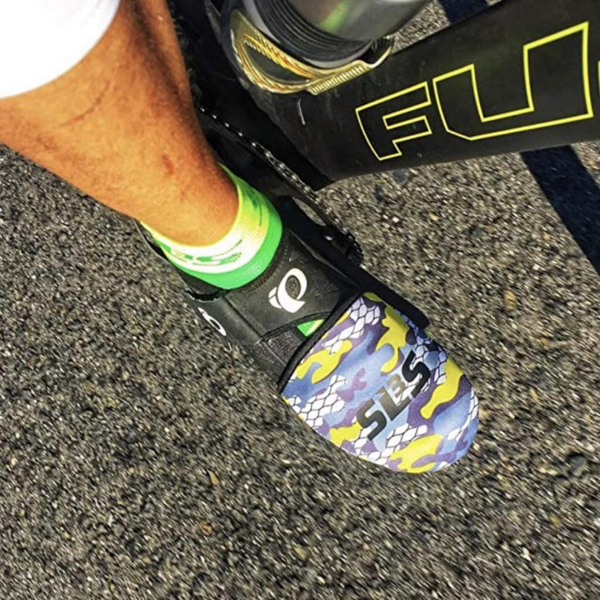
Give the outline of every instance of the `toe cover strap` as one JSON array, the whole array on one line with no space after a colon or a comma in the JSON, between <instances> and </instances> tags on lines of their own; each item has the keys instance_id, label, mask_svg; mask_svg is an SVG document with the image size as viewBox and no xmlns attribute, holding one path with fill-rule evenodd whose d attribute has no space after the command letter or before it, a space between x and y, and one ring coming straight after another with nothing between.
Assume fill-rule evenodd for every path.
<instances>
[{"instance_id":1,"label":"toe cover strap","mask_svg":"<svg viewBox=\"0 0 600 600\"><path fill-rule=\"evenodd\" d=\"M332 328L328 329L296 367L283 389L283 396L296 413L310 427L322 436L351 454L395 471L419 473L439 470L455 462L465 455L472 443L478 425L478 400L466 376L440 346L432 340L407 317L373 294L365 294L358 298Z\"/></svg>"}]
</instances>

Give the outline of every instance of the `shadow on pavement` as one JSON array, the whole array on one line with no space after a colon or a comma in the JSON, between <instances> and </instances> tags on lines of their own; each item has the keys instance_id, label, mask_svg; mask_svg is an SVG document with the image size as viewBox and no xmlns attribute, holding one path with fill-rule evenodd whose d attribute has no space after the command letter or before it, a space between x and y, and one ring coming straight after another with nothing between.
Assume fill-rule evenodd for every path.
<instances>
[{"instance_id":1,"label":"shadow on pavement","mask_svg":"<svg viewBox=\"0 0 600 600\"><path fill-rule=\"evenodd\" d=\"M525 152L521 155L531 173L555 210L573 237L600 275L600 189L571 147L560 147L552 149ZM473 15L487 7L485 0L439 0L451 22L455 22Z\"/></svg>"}]
</instances>

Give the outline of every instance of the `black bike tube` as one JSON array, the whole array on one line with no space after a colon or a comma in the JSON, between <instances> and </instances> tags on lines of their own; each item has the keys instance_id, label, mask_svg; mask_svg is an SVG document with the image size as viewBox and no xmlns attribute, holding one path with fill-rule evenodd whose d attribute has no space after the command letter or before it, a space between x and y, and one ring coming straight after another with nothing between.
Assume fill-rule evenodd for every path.
<instances>
[{"instance_id":1,"label":"black bike tube","mask_svg":"<svg viewBox=\"0 0 600 600\"><path fill-rule=\"evenodd\" d=\"M600 137L600 13L597 0L506 0L492 8L441 32L391 57L374 71L318 96L308 94L278 95L251 88L254 98L301 152L322 172L333 180L369 173L525 150L558 146Z\"/></svg>"}]
</instances>

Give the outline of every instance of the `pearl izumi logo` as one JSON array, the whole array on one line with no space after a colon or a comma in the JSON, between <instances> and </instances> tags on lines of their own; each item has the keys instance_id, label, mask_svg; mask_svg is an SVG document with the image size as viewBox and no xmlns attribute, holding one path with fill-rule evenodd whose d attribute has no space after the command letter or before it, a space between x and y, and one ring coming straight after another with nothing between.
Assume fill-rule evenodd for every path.
<instances>
[{"instance_id":1,"label":"pearl izumi logo","mask_svg":"<svg viewBox=\"0 0 600 600\"><path fill-rule=\"evenodd\" d=\"M285 276L277 288L275 288L270 292L269 297L270 304L276 308L287 312L293 314L297 313L306 303L302 301L308 287L308 282L305 274L299 268L292 268ZM300 288L294 299L287 290L288 282L294 278L298 283Z\"/></svg>"}]
</instances>

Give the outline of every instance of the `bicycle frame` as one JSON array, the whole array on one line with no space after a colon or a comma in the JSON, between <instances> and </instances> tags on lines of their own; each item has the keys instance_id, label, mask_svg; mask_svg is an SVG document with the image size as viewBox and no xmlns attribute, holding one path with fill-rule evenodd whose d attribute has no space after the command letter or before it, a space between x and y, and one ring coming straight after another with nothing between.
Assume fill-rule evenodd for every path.
<instances>
[{"instance_id":1,"label":"bicycle frame","mask_svg":"<svg viewBox=\"0 0 600 600\"><path fill-rule=\"evenodd\" d=\"M368 173L503 153L556 146L600 137L600 13L596 0L545 0L541 11L539 0L506 0L500 4L390 57L379 67L369 73L317 96L306 93L291 96L271 94L253 87L253 97L303 154L321 171L334 180Z\"/></svg>"},{"instance_id":2,"label":"bicycle frame","mask_svg":"<svg viewBox=\"0 0 600 600\"><path fill-rule=\"evenodd\" d=\"M240 87L235 109L229 109L231 120L242 128L247 125L261 141L315 187L352 176L409 167L568 144L600 137L600 15L595 0L545 0L541 12L538 0L506 0L500 4L393 55L374 70L323 93L273 94L250 84L246 86L254 101L278 128L264 126L264 115L260 117ZM228 92L220 92L219 108L227 105ZM215 84L206 77L205 83L214 90ZM189 10L190 0L179 1Z\"/></svg>"}]
</instances>

